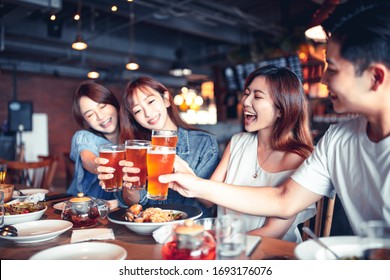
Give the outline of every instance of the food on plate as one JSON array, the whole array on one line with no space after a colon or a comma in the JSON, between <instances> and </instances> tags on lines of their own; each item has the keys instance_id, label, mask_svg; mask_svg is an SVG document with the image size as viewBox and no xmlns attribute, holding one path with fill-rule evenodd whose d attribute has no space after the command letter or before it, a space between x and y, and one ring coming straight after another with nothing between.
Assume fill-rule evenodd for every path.
<instances>
[{"instance_id":1,"label":"food on plate","mask_svg":"<svg viewBox=\"0 0 390 280\"><path fill-rule=\"evenodd\" d=\"M16 203L8 204L4 204L5 216L9 215L13 215L26 214L43 210L45 208L45 204L42 202L35 203L29 202L18 202Z\"/></svg>"},{"instance_id":2,"label":"food on plate","mask_svg":"<svg viewBox=\"0 0 390 280\"><path fill-rule=\"evenodd\" d=\"M144 210L140 204L135 204L129 208L124 215L124 220L132 222L143 223L147 222L153 223L168 222L181 219L183 212L175 213L171 210L164 210L160 208L156 207L151 207Z\"/></svg>"}]
</instances>

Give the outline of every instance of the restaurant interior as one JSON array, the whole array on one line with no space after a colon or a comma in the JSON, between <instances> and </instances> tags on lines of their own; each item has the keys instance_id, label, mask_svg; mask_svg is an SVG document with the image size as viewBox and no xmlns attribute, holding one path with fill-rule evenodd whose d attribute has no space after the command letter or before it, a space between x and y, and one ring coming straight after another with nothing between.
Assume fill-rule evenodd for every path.
<instances>
[{"instance_id":1,"label":"restaurant interior","mask_svg":"<svg viewBox=\"0 0 390 280\"><path fill-rule=\"evenodd\" d=\"M29 161L35 160L40 156L54 156L57 163L50 184L50 191L65 191L73 175L69 152L72 135L79 129L72 116L72 93L82 81L93 79L111 89L120 98L128 82L140 76L149 76L166 85L174 96L174 100L185 120L216 135L221 153L232 135L243 130L240 101L246 75L259 66L273 64L289 67L301 78L310 107L312 135L317 142L330 124L351 116L336 114L332 109L326 87L319 82L325 67L324 54L326 44L324 38L309 38L304 31L319 24L327 18L338 5L343 5L348 0L214 0L184 0L176 1L154 0L3 0L0 4L0 159L15 160L22 158ZM331 235L349 235L351 231L341 206L336 202Z\"/></svg>"}]
</instances>

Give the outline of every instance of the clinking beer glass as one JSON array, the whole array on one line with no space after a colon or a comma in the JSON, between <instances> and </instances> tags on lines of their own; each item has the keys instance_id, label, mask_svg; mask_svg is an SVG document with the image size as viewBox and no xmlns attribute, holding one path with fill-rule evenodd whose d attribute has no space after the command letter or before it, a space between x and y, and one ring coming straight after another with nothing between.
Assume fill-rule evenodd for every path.
<instances>
[{"instance_id":1,"label":"clinking beer glass","mask_svg":"<svg viewBox=\"0 0 390 280\"><path fill-rule=\"evenodd\" d=\"M138 173L139 181L132 183L132 189L140 190L146 188L147 175L147 167L146 163L147 153L148 148L151 146L151 142L146 140L125 140L126 156L126 161L130 161L133 162L134 166L140 169L140 172Z\"/></svg>"},{"instance_id":2,"label":"clinking beer glass","mask_svg":"<svg viewBox=\"0 0 390 280\"><path fill-rule=\"evenodd\" d=\"M175 160L176 149L175 147L159 146L153 145L148 149L147 156L147 167L148 177L147 198L154 200L166 200L168 193L168 183L159 183L158 177L161 175L172 173L173 169L173 165Z\"/></svg>"},{"instance_id":3,"label":"clinking beer glass","mask_svg":"<svg viewBox=\"0 0 390 280\"><path fill-rule=\"evenodd\" d=\"M120 160L125 160L125 144L104 144L99 147L99 157L104 158L110 161L104 166L114 168L115 170L113 174L113 178L104 180L105 185L104 190L107 192L117 192L121 190L123 185L123 173L122 169L123 167L119 165Z\"/></svg>"},{"instance_id":4,"label":"clinking beer glass","mask_svg":"<svg viewBox=\"0 0 390 280\"><path fill-rule=\"evenodd\" d=\"M177 131L173 130L152 130L152 135L151 139L152 145L167 146L172 147L176 147L176 146L178 139Z\"/></svg>"}]
</instances>

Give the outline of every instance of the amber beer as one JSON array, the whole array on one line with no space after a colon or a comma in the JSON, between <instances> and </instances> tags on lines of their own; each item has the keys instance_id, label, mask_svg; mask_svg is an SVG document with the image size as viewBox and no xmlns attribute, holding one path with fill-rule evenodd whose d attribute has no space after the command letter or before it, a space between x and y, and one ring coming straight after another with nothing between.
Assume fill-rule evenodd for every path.
<instances>
[{"instance_id":1,"label":"amber beer","mask_svg":"<svg viewBox=\"0 0 390 280\"><path fill-rule=\"evenodd\" d=\"M152 145L148 150L147 155L147 164L148 178L147 197L153 200L166 200L168 193L168 183L164 184L159 182L158 177L161 175L172 173L176 150L175 147L159 146Z\"/></svg>"},{"instance_id":2,"label":"amber beer","mask_svg":"<svg viewBox=\"0 0 390 280\"><path fill-rule=\"evenodd\" d=\"M123 185L123 170L122 172L123 167L119 165L120 160L125 160L125 144L105 144L100 146L99 151L99 157L107 159L110 161L104 167L111 167L115 169L113 178L106 180L104 180L105 186L104 190L107 192L116 192L121 190Z\"/></svg>"},{"instance_id":3,"label":"amber beer","mask_svg":"<svg viewBox=\"0 0 390 280\"><path fill-rule=\"evenodd\" d=\"M7 168L7 164L5 163L0 163L0 183L3 184L5 183L6 179Z\"/></svg>"},{"instance_id":4,"label":"amber beer","mask_svg":"<svg viewBox=\"0 0 390 280\"><path fill-rule=\"evenodd\" d=\"M147 175L147 167L146 163L147 153L147 149L151 146L151 142L146 140L125 140L126 154L126 161L130 161L133 162L134 166L140 169L140 172L136 175L140 178L138 182L132 182L132 189L140 190L146 188ZM133 174L129 176L133 176Z\"/></svg>"},{"instance_id":5,"label":"amber beer","mask_svg":"<svg viewBox=\"0 0 390 280\"><path fill-rule=\"evenodd\" d=\"M165 146L172 147L176 147L178 139L177 132L178 131L172 130L152 130L152 145Z\"/></svg>"}]
</instances>

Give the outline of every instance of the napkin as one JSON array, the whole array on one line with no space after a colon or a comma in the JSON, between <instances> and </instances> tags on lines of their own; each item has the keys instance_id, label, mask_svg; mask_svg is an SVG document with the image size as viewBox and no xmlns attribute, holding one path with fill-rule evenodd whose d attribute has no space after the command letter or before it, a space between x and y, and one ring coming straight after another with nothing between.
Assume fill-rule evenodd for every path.
<instances>
[{"instance_id":1,"label":"napkin","mask_svg":"<svg viewBox=\"0 0 390 280\"><path fill-rule=\"evenodd\" d=\"M95 229L87 229L73 230L72 233L71 239L71 243L75 243L80 242L91 240L115 240L115 237L112 229L110 228L97 228Z\"/></svg>"},{"instance_id":2,"label":"napkin","mask_svg":"<svg viewBox=\"0 0 390 280\"><path fill-rule=\"evenodd\" d=\"M25 198L24 202L29 202L36 203L40 201L43 201L45 198L45 193L38 193L30 195Z\"/></svg>"},{"instance_id":3,"label":"napkin","mask_svg":"<svg viewBox=\"0 0 390 280\"><path fill-rule=\"evenodd\" d=\"M162 244L164 244L171 235L172 235L173 227L172 225L166 225L157 229L152 233L153 237L157 243Z\"/></svg>"},{"instance_id":4,"label":"napkin","mask_svg":"<svg viewBox=\"0 0 390 280\"><path fill-rule=\"evenodd\" d=\"M164 244L172 234L173 226L171 225L166 225L156 229L153 233L153 237L157 243L162 244ZM250 256L256 248L257 246L261 241L261 237L257 236L247 235L246 242L246 256Z\"/></svg>"}]
</instances>

